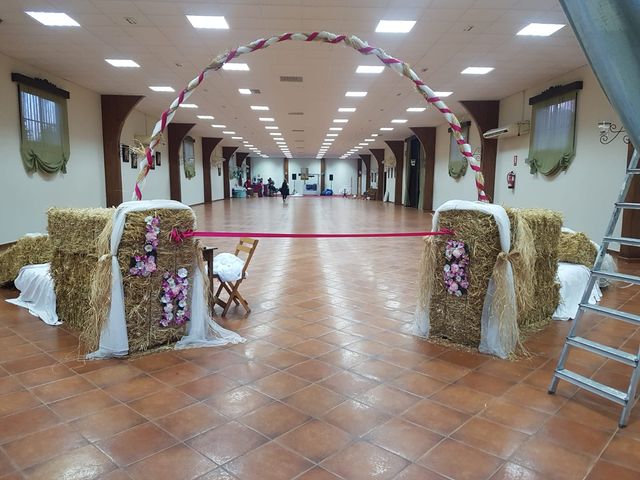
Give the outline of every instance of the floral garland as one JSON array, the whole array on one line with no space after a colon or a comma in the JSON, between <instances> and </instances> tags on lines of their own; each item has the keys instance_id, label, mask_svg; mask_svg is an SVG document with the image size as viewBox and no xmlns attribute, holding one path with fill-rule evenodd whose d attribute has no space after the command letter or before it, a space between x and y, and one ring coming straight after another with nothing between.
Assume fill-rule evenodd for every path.
<instances>
[{"instance_id":1,"label":"floral garland","mask_svg":"<svg viewBox=\"0 0 640 480\"><path fill-rule=\"evenodd\" d=\"M184 325L189 319L190 313L188 309L187 299L189 282L188 278L188 272L186 268L179 268L176 274L169 272L165 272L163 276L162 291L160 300L163 306L163 311L160 325L164 327L168 327L172 324L178 326Z\"/></svg>"},{"instance_id":2,"label":"floral garland","mask_svg":"<svg viewBox=\"0 0 640 480\"><path fill-rule=\"evenodd\" d=\"M159 218L155 216L148 216L145 218L146 226L145 243L143 255L136 255L131 258L129 271L131 275L138 276L147 277L157 270L156 259L157 257L158 237L160 230L159 226L160 222Z\"/></svg>"},{"instance_id":3,"label":"floral garland","mask_svg":"<svg viewBox=\"0 0 640 480\"><path fill-rule=\"evenodd\" d=\"M464 242L453 240L448 240L446 245L445 252L446 262L444 266L444 282L448 293L460 297L468 292L469 285L467 269L469 263L469 259L468 248Z\"/></svg>"}]
</instances>

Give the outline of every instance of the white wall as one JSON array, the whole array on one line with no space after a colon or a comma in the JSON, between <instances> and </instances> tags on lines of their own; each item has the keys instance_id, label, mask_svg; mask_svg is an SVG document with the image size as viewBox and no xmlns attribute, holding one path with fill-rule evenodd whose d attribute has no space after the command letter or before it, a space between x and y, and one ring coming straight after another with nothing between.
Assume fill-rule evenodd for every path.
<instances>
[{"instance_id":1,"label":"white wall","mask_svg":"<svg viewBox=\"0 0 640 480\"><path fill-rule=\"evenodd\" d=\"M191 135L195 140L194 148L196 176L188 180L184 173L184 166L183 149L181 145L179 152L180 156L180 170L181 200L183 204L190 205L200 204L204 202L204 184L203 171L202 148L202 138L199 136Z\"/></svg>"},{"instance_id":2,"label":"white wall","mask_svg":"<svg viewBox=\"0 0 640 480\"><path fill-rule=\"evenodd\" d=\"M584 82L583 88L578 94L576 126L576 155L568 170L552 177L537 174L532 176L525 161L528 155L529 136L498 139L498 148L494 202L505 206L549 208L560 211L564 216L566 226L584 232L596 241L601 239L610 217L614 201L624 177L627 147L620 137L608 145L599 144L598 121L606 120L620 125L619 118L612 109L589 67L585 66L543 84L503 99L500 105L500 125L504 125L523 119L530 119L532 112L527 100L552 86L580 80ZM446 125L440 125L437 130L434 205L438 206L448 199L463 199L476 200L473 172L469 168L465 177L457 181L450 178L447 170L449 145ZM506 174L512 170L516 173L516 186L514 190L508 189L506 183ZM471 147L480 145L477 129L471 124ZM514 155L518 156L517 167L512 164Z\"/></svg>"},{"instance_id":3,"label":"white wall","mask_svg":"<svg viewBox=\"0 0 640 480\"><path fill-rule=\"evenodd\" d=\"M278 158L277 157L271 158L251 157L251 164L252 176L256 178L261 177L265 183L268 178L272 178L275 183L277 188L280 188L284 179L284 161L282 157ZM292 171L290 166L290 173L300 173L298 172Z\"/></svg>"},{"instance_id":4,"label":"white wall","mask_svg":"<svg viewBox=\"0 0 640 480\"><path fill-rule=\"evenodd\" d=\"M3 110L0 116L0 156L3 168L0 177L0 243L11 242L30 232L45 232L47 223L46 210L52 206L69 207L100 207L106 204L105 196L100 96L96 93L0 54L0 104ZM70 92L68 103L68 112L70 143L70 156L67 166L67 174L44 175L39 173L26 174L20 154L20 125L17 86L11 79L12 72L45 79Z\"/></svg>"},{"instance_id":5,"label":"white wall","mask_svg":"<svg viewBox=\"0 0 640 480\"><path fill-rule=\"evenodd\" d=\"M395 202L395 181L397 173L396 167L391 167L385 166L387 176L386 183L386 188L385 197L382 198L387 198L386 195L388 195L388 201L392 203ZM385 159L391 158L395 158L395 156L390 148L385 144ZM393 176L390 177L390 169L394 170L393 171Z\"/></svg>"},{"instance_id":6,"label":"white wall","mask_svg":"<svg viewBox=\"0 0 640 480\"><path fill-rule=\"evenodd\" d=\"M334 195L342 194L344 188L348 194L355 193L357 178L357 160L353 158L351 159L335 159L327 158L325 161L325 169L326 173L325 184L327 188L331 188L331 184L333 187ZM333 183L329 182L329 174L333 174L334 178Z\"/></svg>"},{"instance_id":7,"label":"white wall","mask_svg":"<svg viewBox=\"0 0 640 480\"><path fill-rule=\"evenodd\" d=\"M293 158L289 160L289 173L290 175L294 173L299 174L302 168L307 168L310 175L312 174L319 175L321 171L321 164L320 159L295 159ZM317 176L311 179L307 183L317 182L318 188L316 191L307 191L305 188L305 182L298 179L295 183L292 181L290 185L290 190L292 194L294 185L296 190L296 192L305 195L320 195L320 180L319 176Z\"/></svg>"},{"instance_id":8,"label":"white wall","mask_svg":"<svg viewBox=\"0 0 640 480\"><path fill-rule=\"evenodd\" d=\"M150 171L144 186L143 195L144 199L170 199L168 151L166 141L162 140L157 149L161 155L161 166L156 166L155 170ZM137 110L132 110L124 123L120 139L120 144L129 145L131 149L135 145L134 140L135 136L145 136L150 134L157 119L147 115ZM139 170L131 168L131 163L121 162L121 175L123 191L123 201L131 200L131 196L134 190L135 183ZM138 166L145 159L138 157Z\"/></svg>"}]
</instances>

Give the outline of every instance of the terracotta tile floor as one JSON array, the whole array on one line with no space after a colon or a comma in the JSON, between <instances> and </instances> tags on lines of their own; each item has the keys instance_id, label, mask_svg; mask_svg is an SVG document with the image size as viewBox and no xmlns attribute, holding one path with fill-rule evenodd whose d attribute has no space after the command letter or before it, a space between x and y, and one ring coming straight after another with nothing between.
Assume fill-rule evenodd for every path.
<instances>
[{"instance_id":1,"label":"terracotta tile floor","mask_svg":"<svg viewBox=\"0 0 640 480\"><path fill-rule=\"evenodd\" d=\"M338 240L261 240L242 291L254 309L249 317L235 310L221 323L247 337L247 343L230 347L159 353L134 360L77 361L75 336L63 328L49 327L22 310L0 301L0 479L38 478L49 479L316 479L587 479L591 480L640 479L640 407L634 412L627 429L617 429L619 408L562 382L557 396L545 392L569 323L555 322L526 342L533 356L515 363L450 349L411 337L420 238ZM410 209L351 199L292 199L284 207L278 198L221 202L195 208L202 228L224 230L358 232L425 230L430 226L430 215ZM634 352L640 343L640 330L592 315L583 327L598 339ZM570 356L572 368L620 386L630 371L585 353ZM602 303L640 313L640 290L609 288ZM208 241L228 252L236 241ZM0 290L1 299L16 296L15 290ZM632 265L620 265L626 271L640 270Z\"/></svg>"}]
</instances>

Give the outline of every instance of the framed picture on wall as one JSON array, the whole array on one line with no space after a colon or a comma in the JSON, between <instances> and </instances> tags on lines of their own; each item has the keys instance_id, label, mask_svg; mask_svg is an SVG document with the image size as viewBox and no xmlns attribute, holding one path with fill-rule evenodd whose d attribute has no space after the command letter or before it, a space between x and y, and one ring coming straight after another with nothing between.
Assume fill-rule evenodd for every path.
<instances>
[{"instance_id":1,"label":"framed picture on wall","mask_svg":"<svg viewBox=\"0 0 640 480\"><path fill-rule=\"evenodd\" d=\"M157 151L155 153L155 165L157 166L161 166L161 152Z\"/></svg>"},{"instance_id":2,"label":"framed picture on wall","mask_svg":"<svg viewBox=\"0 0 640 480\"><path fill-rule=\"evenodd\" d=\"M131 168L133 169L137 169L138 165L138 157L137 153L131 151L130 156Z\"/></svg>"},{"instance_id":3,"label":"framed picture on wall","mask_svg":"<svg viewBox=\"0 0 640 480\"><path fill-rule=\"evenodd\" d=\"M122 162L128 163L129 161L129 146L124 144L121 144L121 158Z\"/></svg>"}]
</instances>

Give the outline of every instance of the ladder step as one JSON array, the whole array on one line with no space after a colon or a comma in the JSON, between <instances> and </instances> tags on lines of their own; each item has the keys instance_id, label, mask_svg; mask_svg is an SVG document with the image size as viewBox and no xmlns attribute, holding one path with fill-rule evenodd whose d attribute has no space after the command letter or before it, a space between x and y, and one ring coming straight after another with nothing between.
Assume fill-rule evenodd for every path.
<instances>
[{"instance_id":1,"label":"ladder step","mask_svg":"<svg viewBox=\"0 0 640 480\"><path fill-rule=\"evenodd\" d=\"M631 275L623 274L615 272L601 271L593 270L592 274L599 277L607 278L618 281L622 281L636 284L640 284L640 277Z\"/></svg>"},{"instance_id":2,"label":"ladder step","mask_svg":"<svg viewBox=\"0 0 640 480\"><path fill-rule=\"evenodd\" d=\"M559 378L607 399L624 406L627 404L627 393L618 390L569 370L565 369L555 371L554 375Z\"/></svg>"},{"instance_id":3,"label":"ladder step","mask_svg":"<svg viewBox=\"0 0 640 480\"><path fill-rule=\"evenodd\" d=\"M618 202L614 204L619 208L632 209L640 209L640 203L619 202Z\"/></svg>"},{"instance_id":4,"label":"ladder step","mask_svg":"<svg viewBox=\"0 0 640 480\"><path fill-rule=\"evenodd\" d=\"M631 169L627 169L627 174L640 174L640 168L633 168Z\"/></svg>"},{"instance_id":5,"label":"ladder step","mask_svg":"<svg viewBox=\"0 0 640 480\"><path fill-rule=\"evenodd\" d=\"M638 358L636 355L589 340L582 337L576 337L567 337L567 344L574 346L617 361L624 364L634 367L638 364Z\"/></svg>"},{"instance_id":6,"label":"ladder step","mask_svg":"<svg viewBox=\"0 0 640 480\"><path fill-rule=\"evenodd\" d=\"M636 246L640 246L640 238L620 237L604 237L604 242L612 243L616 243L624 245Z\"/></svg>"},{"instance_id":7,"label":"ladder step","mask_svg":"<svg viewBox=\"0 0 640 480\"><path fill-rule=\"evenodd\" d=\"M595 312L601 314L639 326L640 326L640 315L637 315L613 309L596 305L586 304L579 304L583 309Z\"/></svg>"}]
</instances>

